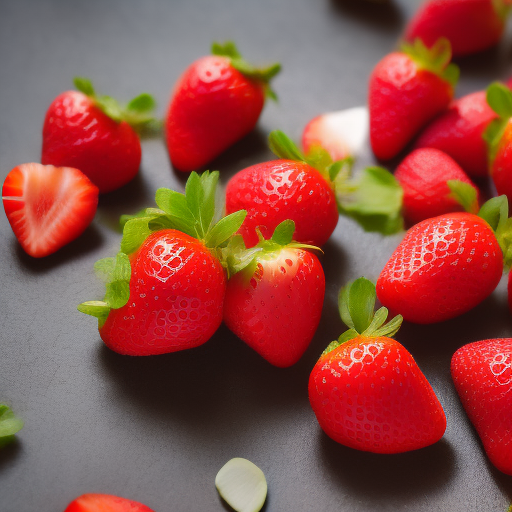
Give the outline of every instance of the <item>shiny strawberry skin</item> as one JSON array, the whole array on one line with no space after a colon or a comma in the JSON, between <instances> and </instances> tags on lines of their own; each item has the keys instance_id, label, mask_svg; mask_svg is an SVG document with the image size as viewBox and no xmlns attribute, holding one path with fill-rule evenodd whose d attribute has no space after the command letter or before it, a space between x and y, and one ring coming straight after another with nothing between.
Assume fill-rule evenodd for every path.
<instances>
[{"instance_id":1,"label":"shiny strawberry skin","mask_svg":"<svg viewBox=\"0 0 512 512\"><path fill-rule=\"evenodd\" d=\"M172 164L177 170L186 172L200 169L252 130L256 124L264 105L265 94L263 85L254 80L248 78L231 66L229 58L218 56L206 56L193 63L180 78L173 92L165 119L167 146Z\"/></svg>"},{"instance_id":2,"label":"shiny strawberry skin","mask_svg":"<svg viewBox=\"0 0 512 512\"><path fill-rule=\"evenodd\" d=\"M414 224L426 219L448 213L464 210L463 206L451 196L452 192L447 184L447 180L457 180L471 185L477 190L476 186L470 180L466 174L454 160L446 154L436 149L428 148L423 148L412 151L397 168L394 175L402 187L404 193L403 198L403 205L404 217L409 224Z\"/></svg>"},{"instance_id":3,"label":"shiny strawberry skin","mask_svg":"<svg viewBox=\"0 0 512 512\"><path fill-rule=\"evenodd\" d=\"M497 191L498 195L505 194L509 201L509 206L512 206L512 118L508 123L498 145L495 158L494 159L491 166L491 176Z\"/></svg>"},{"instance_id":4,"label":"shiny strawberry skin","mask_svg":"<svg viewBox=\"0 0 512 512\"><path fill-rule=\"evenodd\" d=\"M105 494L87 493L78 497L69 504L63 512L153 512L153 510L146 506L138 502L124 498Z\"/></svg>"},{"instance_id":5,"label":"shiny strawberry skin","mask_svg":"<svg viewBox=\"0 0 512 512\"><path fill-rule=\"evenodd\" d=\"M427 324L446 320L465 313L477 305L492 293L500 280L503 270L503 254L493 231L486 221L475 215L467 213L452 213L425 220L410 228L380 274L376 285L377 295L381 303L395 313L401 314L405 320L421 324Z\"/></svg>"},{"instance_id":6,"label":"shiny strawberry skin","mask_svg":"<svg viewBox=\"0 0 512 512\"><path fill-rule=\"evenodd\" d=\"M404 53L396 52L388 55L377 64L370 77L369 88L370 136L371 145L376 157L383 160L391 159L397 155L427 123L447 107L453 96L453 88L449 83L433 73L419 68L411 58Z\"/></svg>"},{"instance_id":7,"label":"shiny strawberry skin","mask_svg":"<svg viewBox=\"0 0 512 512\"><path fill-rule=\"evenodd\" d=\"M112 309L105 323L100 329L100 335L107 346L118 353L129 355L153 355L167 353L198 346L206 342L218 328L222 320L222 311L226 285L225 271L218 260L202 242L176 230L167 229L153 232L131 257L130 297L126 305L118 309Z\"/></svg>"},{"instance_id":8,"label":"shiny strawberry skin","mask_svg":"<svg viewBox=\"0 0 512 512\"><path fill-rule=\"evenodd\" d=\"M14 167L7 176L2 187L2 195L5 212L14 233L25 252L31 256L37 258L48 256L81 235L94 218L98 202L98 189L78 168L46 166L36 163L28 163Z\"/></svg>"},{"instance_id":9,"label":"shiny strawberry skin","mask_svg":"<svg viewBox=\"0 0 512 512\"><path fill-rule=\"evenodd\" d=\"M311 372L309 383L309 400L321 427L327 435L337 442L355 449L379 453L398 453L421 448L437 442L443 435L446 428L446 418L441 405L430 385L411 355L402 345L388 337L370 338L359 336L322 355Z\"/></svg>"},{"instance_id":10,"label":"shiny strawberry skin","mask_svg":"<svg viewBox=\"0 0 512 512\"><path fill-rule=\"evenodd\" d=\"M95 106L91 98L78 91L67 91L58 96L52 103L47 111L43 127L42 163L58 166L68 166L78 168L98 187L101 193L113 191L132 180L138 172L141 159L141 147L138 135L126 121L116 122Z\"/></svg>"},{"instance_id":11,"label":"shiny strawberry skin","mask_svg":"<svg viewBox=\"0 0 512 512\"><path fill-rule=\"evenodd\" d=\"M487 455L492 463L501 471L512 476L512 338L505 339L491 339L470 343L458 349L452 357L451 366L451 373L455 386L465 410L471 422L474 426L482 442Z\"/></svg>"},{"instance_id":12,"label":"shiny strawberry skin","mask_svg":"<svg viewBox=\"0 0 512 512\"><path fill-rule=\"evenodd\" d=\"M419 136L414 145L415 148L429 147L438 149L448 154L470 175L476 177L486 177L489 173L488 168L487 147L482 135L489 124L497 115L487 104L485 91L479 91L455 100L451 103L447 111L432 121Z\"/></svg>"},{"instance_id":13,"label":"shiny strawberry skin","mask_svg":"<svg viewBox=\"0 0 512 512\"><path fill-rule=\"evenodd\" d=\"M484 50L498 43L502 35L505 24L496 11L493 5L493 0L428 0L419 10L406 29L406 39L412 41L416 38L420 38L427 46L431 46L441 37L447 38L451 43L454 56L466 55Z\"/></svg>"},{"instance_id":14,"label":"shiny strawberry skin","mask_svg":"<svg viewBox=\"0 0 512 512\"><path fill-rule=\"evenodd\" d=\"M254 165L235 174L228 183L226 189L226 210L227 214L243 209L247 210L247 216L239 231L248 247L254 246L258 241L256 227L259 227L264 238L270 238L276 226L286 219L294 220L296 228L294 238L298 242L321 246L326 242L336 227L339 216L336 200L332 187L317 170L305 163L281 159Z\"/></svg>"},{"instance_id":15,"label":"shiny strawberry skin","mask_svg":"<svg viewBox=\"0 0 512 512\"><path fill-rule=\"evenodd\" d=\"M308 347L317 329L321 315L325 291L325 277L321 264L315 255L303 249L293 248L285 248L276 253L271 253L258 259L256 263L233 275L228 282L224 305L224 320L229 329L274 366L287 367L296 363Z\"/></svg>"}]
</instances>

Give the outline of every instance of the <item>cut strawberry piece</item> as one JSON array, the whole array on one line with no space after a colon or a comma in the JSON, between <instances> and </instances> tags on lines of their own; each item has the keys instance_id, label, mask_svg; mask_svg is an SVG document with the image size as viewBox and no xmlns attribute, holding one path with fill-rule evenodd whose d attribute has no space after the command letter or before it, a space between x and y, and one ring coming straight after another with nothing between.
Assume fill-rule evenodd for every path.
<instances>
[{"instance_id":1,"label":"cut strawberry piece","mask_svg":"<svg viewBox=\"0 0 512 512\"><path fill-rule=\"evenodd\" d=\"M146 506L138 502L124 498L111 495L103 494L88 493L78 497L69 504L63 512L153 512L153 510Z\"/></svg>"},{"instance_id":2,"label":"cut strawberry piece","mask_svg":"<svg viewBox=\"0 0 512 512\"><path fill-rule=\"evenodd\" d=\"M2 197L5 211L14 233L24 250L33 257L43 257L53 253L79 236L91 222L96 212L98 200L98 189L78 168L46 166L36 163L28 163L17 166L7 175L2 188Z\"/></svg>"}]
</instances>

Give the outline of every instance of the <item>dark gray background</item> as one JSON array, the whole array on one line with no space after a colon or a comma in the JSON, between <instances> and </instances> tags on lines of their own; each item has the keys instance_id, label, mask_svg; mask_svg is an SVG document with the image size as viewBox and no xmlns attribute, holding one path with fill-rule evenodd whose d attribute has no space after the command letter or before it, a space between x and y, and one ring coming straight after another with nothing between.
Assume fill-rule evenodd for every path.
<instances>
[{"instance_id":1,"label":"dark gray background","mask_svg":"<svg viewBox=\"0 0 512 512\"><path fill-rule=\"evenodd\" d=\"M322 257L328 284L321 326L302 360L290 369L277 369L268 364L223 327L206 345L190 351L147 358L122 357L106 349L98 336L95 320L75 311L79 302L103 297L103 285L92 273L95 260L117 253L120 235L116 228L119 215L153 204L154 191L161 185L182 190L185 178L172 170L162 140L143 141L143 161L138 177L123 189L102 197L95 221L79 239L45 260L33 260L21 251L3 213L0 217L1 322L0 401L7 401L27 423L14 444L0 450L0 512L60 512L74 497L87 492L104 492L139 500L159 512L226 511L213 486L216 472L230 457L246 457L262 468L270 488L264 511L398 511L503 512L512 498L512 478L499 473L488 462L475 433L464 414L448 374L451 355L462 344L479 339L512 335L511 317L506 304L506 278L491 297L466 316L435 326L404 325L397 337L411 351L435 389L445 409L449 425L443 439L433 447L398 456L379 456L350 450L332 442L320 430L307 400L308 375L322 349L344 329L337 315L336 298L340 285L360 275L375 279L402 235L385 238L365 233L350 220L342 218ZM209 51L211 41L234 39L247 60L257 63L282 62L284 71L273 82L280 102L267 104L257 129L209 167L221 171L222 186L235 171L272 157L265 143L268 132L279 127L297 141L305 124L318 113L366 104L367 79L374 65L392 49L420 1L400 0L383 7L356 0L262 0L256 1L160 0L138 1L2 0L0 4L0 179L19 163L40 160L41 128L46 109L56 95L70 87L75 74L91 77L100 92L126 100L145 90L154 94L163 116L172 85L188 64ZM459 96L485 87L491 80L512 76L512 47L510 30L500 48L460 60L462 78L457 92ZM374 162L368 150L357 166Z\"/></svg>"}]
</instances>

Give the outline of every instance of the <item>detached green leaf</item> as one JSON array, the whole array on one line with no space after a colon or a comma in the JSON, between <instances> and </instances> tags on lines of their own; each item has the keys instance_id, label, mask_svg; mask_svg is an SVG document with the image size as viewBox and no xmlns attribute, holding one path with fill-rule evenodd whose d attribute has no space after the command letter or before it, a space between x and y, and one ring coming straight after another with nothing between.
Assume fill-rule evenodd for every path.
<instances>
[{"instance_id":1,"label":"detached green leaf","mask_svg":"<svg viewBox=\"0 0 512 512\"><path fill-rule=\"evenodd\" d=\"M295 224L293 220L288 219L282 222L276 227L272 236L272 240L278 244L283 246L291 243L293 239L293 235L295 231Z\"/></svg>"},{"instance_id":2,"label":"detached green leaf","mask_svg":"<svg viewBox=\"0 0 512 512\"><path fill-rule=\"evenodd\" d=\"M470 184L459 180L448 180L447 184L452 193L451 195L464 209L467 212L476 214L479 210L478 199L478 193L476 188Z\"/></svg>"},{"instance_id":3,"label":"detached green leaf","mask_svg":"<svg viewBox=\"0 0 512 512\"><path fill-rule=\"evenodd\" d=\"M15 434L23 428L24 422L20 418L15 415L10 407L5 404L0 404L0 438L6 438Z\"/></svg>"},{"instance_id":4,"label":"detached green leaf","mask_svg":"<svg viewBox=\"0 0 512 512\"><path fill-rule=\"evenodd\" d=\"M341 289L338 298L338 302L340 314L343 321L348 327L353 329L359 333L363 333L370 325L373 317L376 298L376 294L375 285L366 278L362 277L349 283Z\"/></svg>"},{"instance_id":5,"label":"detached green leaf","mask_svg":"<svg viewBox=\"0 0 512 512\"><path fill-rule=\"evenodd\" d=\"M280 158L285 159L305 162L306 158L291 139L281 131L275 130L269 134L269 147L274 154Z\"/></svg>"}]
</instances>

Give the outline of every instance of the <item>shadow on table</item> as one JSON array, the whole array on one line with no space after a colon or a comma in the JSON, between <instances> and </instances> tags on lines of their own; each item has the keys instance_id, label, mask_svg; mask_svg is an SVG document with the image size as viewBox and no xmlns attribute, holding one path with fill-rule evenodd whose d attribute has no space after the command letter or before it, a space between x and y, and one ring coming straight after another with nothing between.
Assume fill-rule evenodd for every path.
<instances>
[{"instance_id":1,"label":"shadow on table","mask_svg":"<svg viewBox=\"0 0 512 512\"><path fill-rule=\"evenodd\" d=\"M2 472L3 468L7 466L21 453L22 447L21 442L14 436L8 436L8 438L4 438L0 439L0 473Z\"/></svg>"}]
</instances>

